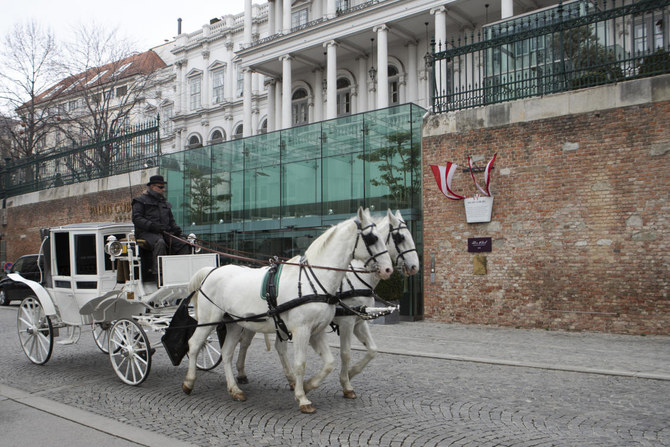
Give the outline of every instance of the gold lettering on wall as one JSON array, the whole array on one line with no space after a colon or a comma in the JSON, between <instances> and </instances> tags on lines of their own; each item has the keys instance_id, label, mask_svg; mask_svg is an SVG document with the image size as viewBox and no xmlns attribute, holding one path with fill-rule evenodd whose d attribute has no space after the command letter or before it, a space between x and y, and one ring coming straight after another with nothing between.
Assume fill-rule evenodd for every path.
<instances>
[{"instance_id":1,"label":"gold lettering on wall","mask_svg":"<svg viewBox=\"0 0 670 447\"><path fill-rule=\"evenodd\" d=\"M132 207L130 202L124 201L125 202L120 202L109 204L91 206L89 209L90 216L109 216L121 214L127 214L131 213Z\"/></svg>"}]
</instances>

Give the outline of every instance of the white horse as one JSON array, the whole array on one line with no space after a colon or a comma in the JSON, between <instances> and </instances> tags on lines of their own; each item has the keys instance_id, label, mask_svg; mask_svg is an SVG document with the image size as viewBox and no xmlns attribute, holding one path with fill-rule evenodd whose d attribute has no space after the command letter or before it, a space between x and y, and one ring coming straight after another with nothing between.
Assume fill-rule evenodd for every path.
<instances>
[{"instance_id":1,"label":"white horse","mask_svg":"<svg viewBox=\"0 0 670 447\"><path fill-rule=\"evenodd\" d=\"M367 320L354 314L335 316L333 322L339 326L341 363L340 380L344 397L354 399L356 395L350 382L353 377L360 373L377 354L377 347L371 335ZM399 210L394 215L389 209L386 215L376 222L380 235L385 242L391 258L395 260L396 267L408 276L418 273L420 268L419 257L411 234ZM341 284L338 294L345 305L351 308L362 306L372 307L376 304L372 293L380 280L380 276L372 272L364 273L352 271L347 273ZM237 379L239 383L248 383L245 367L246 355L255 333L245 328L241 337L240 347L236 366L238 373ZM351 345L354 335L366 348L365 356L350 369L351 356ZM355 270L361 270L363 266L361 260L353 260L351 264ZM290 375L286 377L294 387L294 379Z\"/></svg>"},{"instance_id":2,"label":"white horse","mask_svg":"<svg viewBox=\"0 0 670 447\"><path fill-rule=\"evenodd\" d=\"M243 401L247 398L236 382L232 369L232 359L243 328L255 332L270 333L278 331L277 346L285 375L295 378L294 394L302 413L313 413L316 409L306 396L306 392L317 387L334 368L334 359L325 339L325 329L332 320L335 313L334 296L352 259L363 259L375 269L382 278L388 278L393 270L392 263L385 246L368 211L359 208L357 216L330 228L309 246L303 258L296 257L284 264L278 282L276 303L278 320L268 316L268 302L263 298L266 290L261 290L268 268L249 268L231 264L215 269L205 268L196 273L189 286L190 291L199 291L193 296L196 318L201 325L210 324L228 319L237 323L227 325L227 332L221 354L228 390L234 400ZM189 395L195 385L197 354L214 326L198 326L189 340L189 367L181 389ZM305 382L306 356L308 343L323 359L323 368ZM280 342L281 336L292 336L294 348L293 365L287 363L286 344ZM286 329L287 334L277 327Z\"/></svg>"}]
</instances>

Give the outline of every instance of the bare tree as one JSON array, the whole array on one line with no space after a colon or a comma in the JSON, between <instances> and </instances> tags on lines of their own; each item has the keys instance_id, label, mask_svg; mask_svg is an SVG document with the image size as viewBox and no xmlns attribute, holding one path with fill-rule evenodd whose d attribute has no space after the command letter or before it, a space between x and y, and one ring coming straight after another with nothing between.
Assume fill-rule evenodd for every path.
<instances>
[{"instance_id":1,"label":"bare tree","mask_svg":"<svg viewBox=\"0 0 670 447\"><path fill-rule=\"evenodd\" d=\"M0 122L3 145L3 156L11 158L23 158L37 153L39 146L45 144L46 135L57 121L52 108L58 102L57 91L49 95L43 95L53 83L62 76L59 47L52 31L43 28L34 21L30 21L23 24L16 24L11 32L4 36L0 51L0 114L4 115Z\"/></svg>"}]
</instances>

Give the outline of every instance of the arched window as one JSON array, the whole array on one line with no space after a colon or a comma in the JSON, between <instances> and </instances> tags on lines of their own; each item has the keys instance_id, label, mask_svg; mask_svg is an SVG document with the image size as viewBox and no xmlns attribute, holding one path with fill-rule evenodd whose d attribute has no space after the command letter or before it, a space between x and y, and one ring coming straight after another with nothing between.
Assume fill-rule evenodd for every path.
<instances>
[{"instance_id":1,"label":"arched window","mask_svg":"<svg viewBox=\"0 0 670 447\"><path fill-rule=\"evenodd\" d=\"M224 141L225 141L225 133L222 131L217 129L212 132L210 142L214 144L220 143Z\"/></svg>"},{"instance_id":2,"label":"arched window","mask_svg":"<svg viewBox=\"0 0 670 447\"><path fill-rule=\"evenodd\" d=\"M293 93L292 98L292 124L295 125L306 124L308 121L308 95L307 91L303 88L299 88Z\"/></svg>"},{"instance_id":3,"label":"arched window","mask_svg":"<svg viewBox=\"0 0 670 447\"><path fill-rule=\"evenodd\" d=\"M262 122L258 133L261 134L266 134L268 130L268 123L267 119L264 119L263 122Z\"/></svg>"},{"instance_id":4,"label":"arched window","mask_svg":"<svg viewBox=\"0 0 670 447\"><path fill-rule=\"evenodd\" d=\"M193 148L202 147L202 143L199 135L195 134L191 136L190 136L188 140L188 149Z\"/></svg>"},{"instance_id":5,"label":"arched window","mask_svg":"<svg viewBox=\"0 0 670 447\"><path fill-rule=\"evenodd\" d=\"M342 77L337 79L337 117L349 115L351 114L351 82L346 77Z\"/></svg>"},{"instance_id":6,"label":"arched window","mask_svg":"<svg viewBox=\"0 0 670 447\"><path fill-rule=\"evenodd\" d=\"M399 104L400 100L399 87L399 72L397 68L393 65L389 65L388 68L389 95L389 105L395 105Z\"/></svg>"},{"instance_id":7,"label":"arched window","mask_svg":"<svg viewBox=\"0 0 670 447\"><path fill-rule=\"evenodd\" d=\"M243 124L241 124L237 126L233 135L233 139L239 139L243 138Z\"/></svg>"}]
</instances>

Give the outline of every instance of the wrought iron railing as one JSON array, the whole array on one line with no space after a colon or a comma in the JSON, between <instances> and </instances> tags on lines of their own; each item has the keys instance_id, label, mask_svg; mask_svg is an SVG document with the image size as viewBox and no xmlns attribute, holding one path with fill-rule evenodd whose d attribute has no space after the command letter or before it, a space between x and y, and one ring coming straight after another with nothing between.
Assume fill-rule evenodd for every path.
<instances>
[{"instance_id":1,"label":"wrought iron railing","mask_svg":"<svg viewBox=\"0 0 670 447\"><path fill-rule=\"evenodd\" d=\"M670 0L602 0L594 1L578 0L572 2L560 3L555 7L485 26L477 33L453 39L447 44L433 42L433 53L428 55L432 80L432 112L439 113L561 92L631 79L670 73Z\"/></svg>"},{"instance_id":2,"label":"wrought iron railing","mask_svg":"<svg viewBox=\"0 0 670 447\"><path fill-rule=\"evenodd\" d=\"M122 129L114 136L103 141L91 142L75 147L58 148L29 157L9 161L1 172L3 190L3 198L58 186L86 181L133 171L158 165L160 153L159 119L151 121Z\"/></svg>"}]
</instances>

